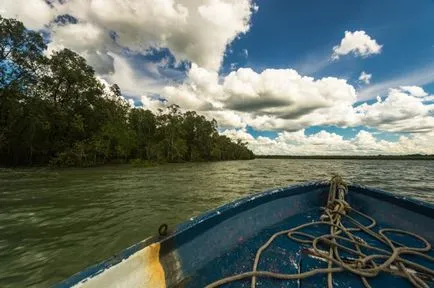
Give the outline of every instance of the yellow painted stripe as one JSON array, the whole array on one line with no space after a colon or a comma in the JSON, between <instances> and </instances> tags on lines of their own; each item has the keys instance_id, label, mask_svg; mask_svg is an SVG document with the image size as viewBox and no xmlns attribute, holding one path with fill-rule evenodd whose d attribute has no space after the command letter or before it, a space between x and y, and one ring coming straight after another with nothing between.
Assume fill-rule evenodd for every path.
<instances>
[{"instance_id":1,"label":"yellow painted stripe","mask_svg":"<svg viewBox=\"0 0 434 288\"><path fill-rule=\"evenodd\" d=\"M147 281L144 286L145 287L166 288L165 275L163 267L160 262L159 256L160 248L160 243L155 243L150 245L143 250L145 250L143 254L144 260L143 258L144 267L145 271L144 272L147 277L145 277L145 281Z\"/></svg>"}]
</instances>

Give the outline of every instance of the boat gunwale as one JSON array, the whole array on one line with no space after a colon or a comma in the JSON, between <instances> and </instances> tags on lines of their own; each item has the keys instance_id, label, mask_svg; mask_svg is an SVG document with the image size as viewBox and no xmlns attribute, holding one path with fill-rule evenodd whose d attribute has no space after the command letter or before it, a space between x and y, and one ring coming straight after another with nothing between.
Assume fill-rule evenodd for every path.
<instances>
[{"instance_id":1,"label":"boat gunwale","mask_svg":"<svg viewBox=\"0 0 434 288\"><path fill-rule=\"evenodd\" d=\"M214 209L205 212L182 223L178 224L176 230L172 233L164 237L160 237L156 236L148 238L129 247L119 252L107 259L103 261L88 267L53 286L57 288L64 288L71 287L78 284L84 280L90 279L102 273L111 267L127 259L137 252L154 243L168 241L192 229L196 229L201 225L208 224L210 220L218 218L217 224L227 219L240 212L238 209L242 208L246 208L250 209L273 200L305 193L306 191L300 188L316 186L321 187L327 187L329 181L310 181L284 187L271 189L261 192L257 192L233 201L222 205ZM251 207L242 207L246 205ZM260 200L267 200L261 202Z\"/></svg>"},{"instance_id":2,"label":"boat gunwale","mask_svg":"<svg viewBox=\"0 0 434 288\"><path fill-rule=\"evenodd\" d=\"M430 218L434 218L434 204L420 200L410 197L400 195L380 189L358 184L349 184L349 193L356 193L375 198L394 204L408 210L421 214ZM363 190L363 193L356 191L351 191L353 187L354 188L361 190Z\"/></svg>"}]
</instances>

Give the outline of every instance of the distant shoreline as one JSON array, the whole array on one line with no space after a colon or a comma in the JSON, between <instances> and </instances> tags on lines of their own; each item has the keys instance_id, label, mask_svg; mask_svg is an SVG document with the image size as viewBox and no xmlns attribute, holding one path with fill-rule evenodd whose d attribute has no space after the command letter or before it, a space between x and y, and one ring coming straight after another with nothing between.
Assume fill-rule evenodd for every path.
<instances>
[{"instance_id":1,"label":"distant shoreline","mask_svg":"<svg viewBox=\"0 0 434 288\"><path fill-rule=\"evenodd\" d=\"M418 154L414 155L255 155L255 159L321 159L328 160L326 159L349 160L434 160L434 155L421 155Z\"/></svg>"}]
</instances>

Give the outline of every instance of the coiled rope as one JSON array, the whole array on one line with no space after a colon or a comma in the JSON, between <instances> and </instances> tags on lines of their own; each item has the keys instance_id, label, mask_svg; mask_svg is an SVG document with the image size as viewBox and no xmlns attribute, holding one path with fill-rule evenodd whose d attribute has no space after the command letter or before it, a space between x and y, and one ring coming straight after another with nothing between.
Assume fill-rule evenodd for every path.
<instances>
[{"instance_id":1,"label":"coiled rope","mask_svg":"<svg viewBox=\"0 0 434 288\"><path fill-rule=\"evenodd\" d=\"M251 288L255 288L257 277L271 278L285 280L295 280L304 279L319 274L327 274L327 284L329 288L333 288L333 274L348 271L360 277L365 287L371 287L367 279L377 276L380 272L384 272L400 276L408 280L414 286L420 288L429 288L429 284L434 280L434 270L409 260L402 258L403 255L413 255L418 256L428 261L434 262L434 258L424 253L431 251L431 244L424 238L416 234L403 230L387 228L376 232L371 229L376 225L375 219L351 207L345 200L345 195L348 191L347 186L340 176L334 176L330 182L330 189L326 207L321 208L324 212L319 221L303 224L288 230L279 231L271 236L265 244L258 249L254 262L252 271L242 273L221 279L206 286L206 288L212 288L251 277ZM327 261L329 267L314 269L303 273L287 274L257 270L261 255L278 236L285 235L290 239L301 244L312 245L312 254ZM409 247L395 241L386 236L387 233L394 233L413 237L424 243L424 247ZM360 231L374 238L385 245L388 249L382 249L368 244L351 232ZM300 231L305 228L319 225L325 225L329 227L330 233L325 235L317 236ZM352 211L370 221L370 225L364 225L347 214ZM342 222L343 218L349 220L355 227L346 227ZM342 250L355 257L342 259L341 254ZM320 244L328 246L328 252L319 248ZM365 254L361 249L373 251L373 254ZM353 248L340 244L343 242L350 244Z\"/></svg>"}]
</instances>

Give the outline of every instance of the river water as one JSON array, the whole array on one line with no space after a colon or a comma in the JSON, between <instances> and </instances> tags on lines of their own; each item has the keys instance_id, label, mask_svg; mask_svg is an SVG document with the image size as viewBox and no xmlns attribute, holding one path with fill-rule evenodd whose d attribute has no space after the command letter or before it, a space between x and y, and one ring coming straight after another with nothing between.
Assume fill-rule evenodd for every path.
<instances>
[{"instance_id":1,"label":"river water","mask_svg":"<svg viewBox=\"0 0 434 288\"><path fill-rule=\"evenodd\" d=\"M98 168L55 170L45 169L0 169L0 287L48 287L90 265L105 259L125 248L156 233L160 224L168 223L170 227L200 213L251 193L305 181L329 179L335 172L352 182L380 188L388 191L434 203L434 161L376 160L295 160L257 159L249 161L173 164L149 168L136 168L129 166L109 166Z\"/></svg>"}]
</instances>

